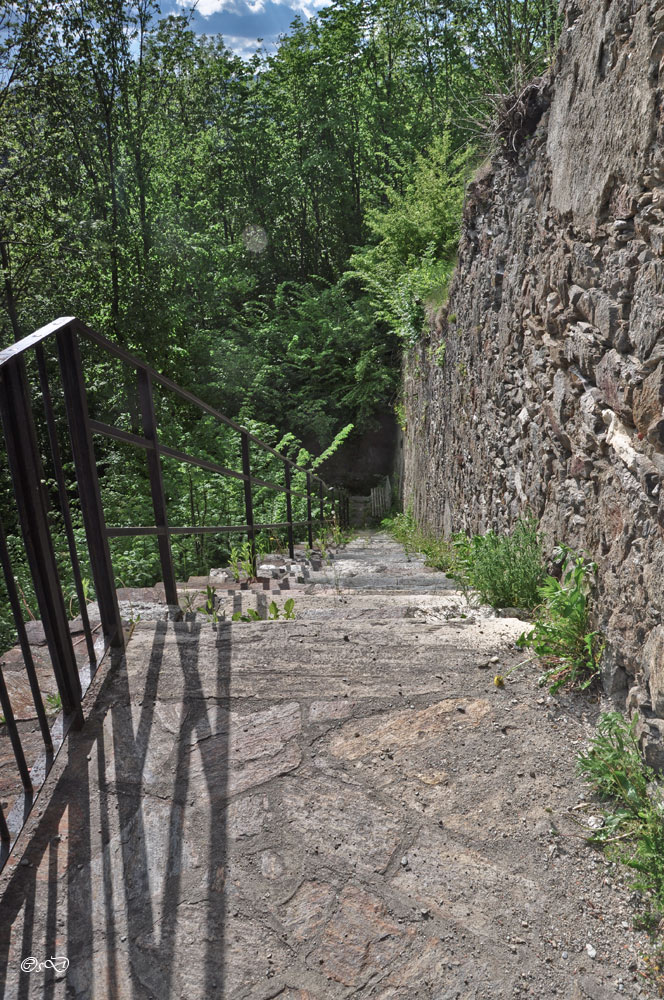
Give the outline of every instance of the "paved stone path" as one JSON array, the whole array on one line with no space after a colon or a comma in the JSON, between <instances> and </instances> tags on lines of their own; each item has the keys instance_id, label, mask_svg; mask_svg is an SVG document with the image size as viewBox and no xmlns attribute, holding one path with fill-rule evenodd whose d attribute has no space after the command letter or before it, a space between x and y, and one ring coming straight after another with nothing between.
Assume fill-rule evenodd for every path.
<instances>
[{"instance_id":1,"label":"paved stone path","mask_svg":"<svg viewBox=\"0 0 664 1000\"><path fill-rule=\"evenodd\" d=\"M520 669L498 690L492 677L520 661L513 644L524 625L513 619L491 618L468 606L445 578L406 558L386 535L363 536L293 590L297 620L260 623L140 622L124 659L97 681L85 730L70 737L23 838L24 860L9 864L0 882L0 980L5 998L173 1000L333 1000L350 997L390 1000L477 1000L527 996L598 1000L616 996L650 996L636 969L642 941L630 930L629 893L618 872L584 844L583 788L574 775L575 754L593 729L598 706L576 697L554 701L535 686L535 668ZM20 971L26 957L68 957L69 969ZM266 607L272 593L234 593L227 608Z\"/></svg>"}]
</instances>

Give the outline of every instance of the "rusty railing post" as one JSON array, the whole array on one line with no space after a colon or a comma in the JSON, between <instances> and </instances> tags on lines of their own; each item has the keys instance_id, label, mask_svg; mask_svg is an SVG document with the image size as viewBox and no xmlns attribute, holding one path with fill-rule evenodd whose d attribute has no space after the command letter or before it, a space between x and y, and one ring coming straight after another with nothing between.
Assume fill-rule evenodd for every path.
<instances>
[{"instance_id":1,"label":"rusty railing post","mask_svg":"<svg viewBox=\"0 0 664 1000\"><path fill-rule=\"evenodd\" d=\"M162 531L157 537L166 601L167 605L178 605L177 585L174 571L160 456L152 382L150 375L144 368L137 368L139 402L141 410L142 427L145 438L151 442L153 447L146 452L155 524Z\"/></svg>"},{"instance_id":2,"label":"rusty railing post","mask_svg":"<svg viewBox=\"0 0 664 1000\"><path fill-rule=\"evenodd\" d=\"M39 683L24 621L17 588L12 569L4 526L0 520L0 563L2 567L6 590L13 616L20 647L31 690L33 701L44 743L47 752L53 752L53 744L41 695Z\"/></svg>"},{"instance_id":3,"label":"rusty railing post","mask_svg":"<svg viewBox=\"0 0 664 1000\"><path fill-rule=\"evenodd\" d=\"M81 687L49 525L48 508L41 457L39 452L23 358L18 356L2 366L0 377L0 410L5 437L8 461L14 488L14 496L43 628L64 712L77 715L74 725L83 723L80 707Z\"/></svg>"},{"instance_id":4,"label":"rusty railing post","mask_svg":"<svg viewBox=\"0 0 664 1000\"><path fill-rule=\"evenodd\" d=\"M244 481L245 514L246 516L247 532L250 548L251 555L252 575L256 577L257 571L257 559L255 539L250 458L250 445L247 431L243 430L241 434L242 456L242 466Z\"/></svg>"},{"instance_id":5,"label":"rusty railing post","mask_svg":"<svg viewBox=\"0 0 664 1000\"><path fill-rule=\"evenodd\" d=\"M289 462L284 460L286 496L286 510L288 526L288 545L290 558L294 560L294 545L293 522L292 507L291 484L291 471Z\"/></svg>"},{"instance_id":6,"label":"rusty railing post","mask_svg":"<svg viewBox=\"0 0 664 1000\"><path fill-rule=\"evenodd\" d=\"M87 403L86 391L77 336L72 324L57 332L57 344L63 390L78 489L96 595L103 630L112 647L124 648L124 635L118 606L114 575L101 497Z\"/></svg>"}]
</instances>

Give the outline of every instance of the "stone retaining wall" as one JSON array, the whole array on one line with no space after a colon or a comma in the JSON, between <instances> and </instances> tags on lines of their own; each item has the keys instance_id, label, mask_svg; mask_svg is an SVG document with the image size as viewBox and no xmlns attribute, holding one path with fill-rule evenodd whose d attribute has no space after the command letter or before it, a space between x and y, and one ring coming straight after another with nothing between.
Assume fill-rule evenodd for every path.
<instances>
[{"instance_id":1,"label":"stone retaining wall","mask_svg":"<svg viewBox=\"0 0 664 1000\"><path fill-rule=\"evenodd\" d=\"M514 136L514 147L485 166L468 189L457 270L447 308L407 359L405 373L404 496L421 522L442 531L507 529L527 506L536 512L547 535L593 555L600 567L595 613L607 640L603 680L609 693L640 707L648 759L664 766L664 512L664 157L664 1L568 2L560 47L550 74L526 91L527 125Z\"/></svg>"}]
</instances>

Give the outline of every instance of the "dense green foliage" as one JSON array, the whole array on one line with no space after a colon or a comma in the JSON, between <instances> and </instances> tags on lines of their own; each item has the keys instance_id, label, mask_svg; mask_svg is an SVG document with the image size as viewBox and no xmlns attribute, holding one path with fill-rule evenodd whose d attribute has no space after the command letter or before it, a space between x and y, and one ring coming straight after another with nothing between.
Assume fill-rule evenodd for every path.
<instances>
[{"instance_id":1,"label":"dense green foliage","mask_svg":"<svg viewBox=\"0 0 664 1000\"><path fill-rule=\"evenodd\" d=\"M31 0L17 7L3 0L0 27L0 94L2 157L0 164L0 245L3 272L1 337L5 342L61 314L75 314L167 370L175 379L206 392L227 412L259 416L282 428L309 435L313 424L326 442L343 421L366 422L389 399L399 362L397 333L419 333L419 308L429 293L440 295L453 259L473 118L488 89L510 89L515 71L536 70L545 62L556 33L553 0L452 3L442 8L421 0L338 0L307 22L296 19L274 54L261 53L245 62L226 48L221 37L195 36L186 15L161 18L155 0Z\"/></svg>"},{"instance_id":2,"label":"dense green foliage","mask_svg":"<svg viewBox=\"0 0 664 1000\"><path fill-rule=\"evenodd\" d=\"M0 0L0 347L60 315L76 315L269 441L297 454L296 436L314 452L329 445L342 425L367 428L396 398L402 345L421 334L426 308L442 302L454 259L464 182L478 150L475 124L489 90L510 88L515 74L543 67L556 35L554 0L457 0L443 8L418 0L337 0L306 23L297 18L275 52L243 61L217 37L196 36L188 15L162 17L154 0ZM209 524L243 520L238 482L212 480L202 470L163 463L171 524ZM152 523L144 456L126 446L96 442L108 523ZM168 444L236 468L238 441L174 399L156 399L161 438ZM93 417L141 433L133 374L89 349L84 359ZM155 540L122 538L112 543L117 579L128 585L152 583L160 576ZM203 571L229 553L223 538L180 538L175 553L178 576ZM34 609L4 465L0 466L1 506L27 608ZM266 518L283 521L283 494L257 499ZM70 578L59 515L54 513L54 533L66 587ZM75 492L71 493L76 531L83 542ZM66 462L65 421L55 392ZM265 457L254 456L257 470L268 478ZM6 596L0 593L0 618L7 623ZM84 576L90 577L81 543Z\"/></svg>"}]
</instances>

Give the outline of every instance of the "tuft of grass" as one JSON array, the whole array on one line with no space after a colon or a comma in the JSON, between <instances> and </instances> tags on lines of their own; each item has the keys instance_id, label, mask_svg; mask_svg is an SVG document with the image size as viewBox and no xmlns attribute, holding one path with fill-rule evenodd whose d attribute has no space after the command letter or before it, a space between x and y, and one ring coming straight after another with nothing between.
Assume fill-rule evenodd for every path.
<instances>
[{"instance_id":1,"label":"tuft of grass","mask_svg":"<svg viewBox=\"0 0 664 1000\"><path fill-rule=\"evenodd\" d=\"M425 531L417 525L411 509L404 513L397 513L385 519L381 523L382 529L388 531L395 539L401 543L408 559L421 552L428 567L447 573L451 571L454 563L454 555L452 547L449 542L431 533Z\"/></svg>"},{"instance_id":2,"label":"tuft of grass","mask_svg":"<svg viewBox=\"0 0 664 1000\"><path fill-rule=\"evenodd\" d=\"M56 693L57 694L50 694L46 695L46 702L50 712L56 713L60 711L62 707L62 702L60 694Z\"/></svg>"},{"instance_id":3,"label":"tuft of grass","mask_svg":"<svg viewBox=\"0 0 664 1000\"><path fill-rule=\"evenodd\" d=\"M537 530L537 522L533 515L527 514L518 519L511 534L499 535L491 531L485 534L468 537L463 534L453 535L454 559L452 572L464 589L475 590L483 601L496 608L512 607L530 611L541 602L539 589L547 576L541 540Z\"/></svg>"},{"instance_id":4,"label":"tuft of grass","mask_svg":"<svg viewBox=\"0 0 664 1000\"><path fill-rule=\"evenodd\" d=\"M566 546L560 544L556 549L559 561L564 560L567 567L560 580L548 575L538 589L540 600L533 629L521 635L517 644L522 648L529 648L544 661L545 671L539 683L549 683L551 691L555 692L565 685L582 690L588 688L599 675L601 654L604 648L600 633L590 629L589 604L589 591L597 568L595 563L575 553Z\"/></svg>"}]
</instances>

